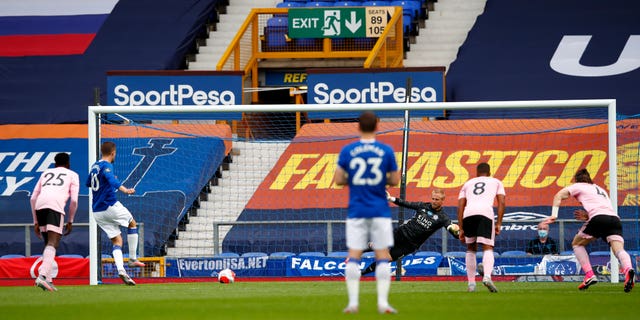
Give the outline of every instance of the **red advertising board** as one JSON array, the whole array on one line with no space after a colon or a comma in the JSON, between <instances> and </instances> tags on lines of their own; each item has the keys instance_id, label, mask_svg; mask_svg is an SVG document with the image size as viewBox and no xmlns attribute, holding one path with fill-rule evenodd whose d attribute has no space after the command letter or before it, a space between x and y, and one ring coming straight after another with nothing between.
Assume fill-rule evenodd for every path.
<instances>
[{"instance_id":1,"label":"red advertising board","mask_svg":"<svg viewBox=\"0 0 640 320\"><path fill-rule=\"evenodd\" d=\"M434 188L443 189L448 196L446 205L453 206L463 183L475 175L475 166L483 161L490 164L493 176L503 181L506 189L508 206L550 206L554 193L571 183L574 173L580 168L587 167L595 183L608 188L608 158L607 125L600 120L537 120L489 120L423 121L412 123L410 136L406 178L408 199L426 199L425 194ZM325 123L305 125L259 187L248 204L246 209L272 209L343 208L347 206L348 190L332 184L338 153L342 147L357 138L357 125L352 123ZM637 122L621 121L618 126L619 204L624 205L637 204L638 174L638 149ZM380 124L378 139L394 147L399 165L402 157L402 139L401 122L384 122ZM565 201L565 205L579 205L574 201ZM393 194L400 193L396 187L389 190ZM558 130L568 126L580 129ZM625 131L626 125L636 129Z\"/></svg>"}]
</instances>

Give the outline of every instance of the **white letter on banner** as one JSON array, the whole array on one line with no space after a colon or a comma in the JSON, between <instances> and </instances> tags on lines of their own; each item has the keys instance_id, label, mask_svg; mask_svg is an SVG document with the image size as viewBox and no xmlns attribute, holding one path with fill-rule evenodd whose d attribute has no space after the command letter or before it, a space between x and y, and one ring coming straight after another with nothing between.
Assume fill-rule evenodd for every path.
<instances>
[{"instance_id":1,"label":"white letter on banner","mask_svg":"<svg viewBox=\"0 0 640 320\"><path fill-rule=\"evenodd\" d=\"M345 92L340 89L333 89L330 94L331 96L330 103L333 104L338 104L343 102L344 100Z\"/></svg>"},{"instance_id":2,"label":"white letter on banner","mask_svg":"<svg viewBox=\"0 0 640 320\"><path fill-rule=\"evenodd\" d=\"M301 260L300 258L294 258L296 257L292 258L291 259L291 267L292 269L296 269L300 264Z\"/></svg>"},{"instance_id":3,"label":"white letter on banner","mask_svg":"<svg viewBox=\"0 0 640 320\"><path fill-rule=\"evenodd\" d=\"M189 85L178 85L178 105L183 105L183 100L191 98L193 94L193 88Z\"/></svg>"},{"instance_id":4,"label":"white letter on banner","mask_svg":"<svg viewBox=\"0 0 640 320\"><path fill-rule=\"evenodd\" d=\"M121 106L127 105L129 102L129 98L127 94L128 91L128 87L123 84L119 84L121 85L117 85L114 89L114 93L116 97L114 100L115 104Z\"/></svg>"},{"instance_id":5,"label":"white letter on banner","mask_svg":"<svg viewBox=\"0 0 640 320\"><path fill-rule=\"evenodd\" d=\"M354 88L350 88L352 89L347 90L346 95L347 102L352 103L360 103L361 101L361 95L359 90Z\"/></svg>"},{"instance_id":6,"label":"white letter on banner","mask_svg":"<svg viewBox=\"0 0 640 320\"><path fill-rule=\"evenodd\" d=\"M383 102L385 97L390 95L393 93L394 87L393 83L385 81L386 82L380 82L379 85L379 89L380 93L379 96L379 100L373 102Z\"/></svg>"},{"instance_id":7,"label":"white letter on banner","mask_svg":"<svg viewBox=\"0 0 640 320\"><path fill-rule=\"evenodd\" d=\"M328 94L324 91L328 90L328 87L326 83L317 83L313 90L316 95L316 97L314 97L315 103L320 104L324 104L328 103Z\"/></svg>"},{"instance_id":8,"label":"white letter on banner","mask_svg":"<svg viewBox=\"0 0 640 320\"><path fill-rule=\"evenodd\" d=\"M562 74L581 77L598 77L611 76L630 72L636 69L640 68L640 35L630 35L624 48L615 63L605 66L585 66L580 63L581 58L591 39L591 35L576 35L572 36L563 36L550 62L550 67L555 71Z\"/></svg>"},{"instance_id":9,"label":"white letter on banner","mask_svg":"<svg viewBox=\"0 0 640 320\"><path fill-rule=\"evenodd\" d=\"M221 101L223 105L232 105L236 104L235 99L236 101L235 96L233 92L228 90L224 90L220 95L220 101ZM218 104L218 102L215 103Z\"/></svg>"}]
</instances>

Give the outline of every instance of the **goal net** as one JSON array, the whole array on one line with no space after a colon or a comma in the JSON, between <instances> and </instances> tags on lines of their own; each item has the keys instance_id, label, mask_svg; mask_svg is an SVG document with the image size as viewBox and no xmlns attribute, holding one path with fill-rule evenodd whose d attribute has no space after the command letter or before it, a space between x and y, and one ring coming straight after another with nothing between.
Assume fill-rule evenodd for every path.
<instances>
[{"instance_id":1,"label":"goal net","mask_svg":"<svg viewBox=\"0 0 640 320\"><path fill-rule=\"evenodd\" d=\"M117 195L141 225L140 252L147 257L199 258L226 255L303 255L344 256L346 250L344 225L349 191L332 183L338 154L341 148L358 137L357 125L354 120L362 110L375 110L381 117L377 139L393 146L404 174L402 185L388 189L391 195L413 201L430 201L431 191L439 188L446 193L445 210L452 220L456 220L457 195L463 183L473 177L477 163L486 162L491 166L492 175L505 183L507 208L500 235L496 237L496 258L504 257L502 263L508 266L508 257L523 255L530 240L537 236L537 223L549 214L554 193L569 184L578 168L587 168L597 184L607 188L623 219L628 250L638 250L638 119L619 120L616 133L615 100L577 100L570 101L317 105L266 105L224 106L225 116L210 107L184 106L128 107L90 106L90 162L97 160L100 143L114 140L118 150L114 168L116 176L128 187L137 189L134 195ZM549 236L556 241L558 253L571 250L571 240L581 224L573 219L572 211L581 204L567 200L561 209L559 223L552 225ZM419 249L444 257L438 267L451 267L446 260L465 251L465 247L443 229L425 242ZM106 236L93 233L92 257L111 253L111 245ZM392 205L393 216L396 221L409 220L415 213ZM422 111L447 110L442 118L421 117ZM609 250L604 242L596 242L588 249L594 251ZM97 262L92 259L92 270L97 270Z\"/></svg>"}]
</instances>

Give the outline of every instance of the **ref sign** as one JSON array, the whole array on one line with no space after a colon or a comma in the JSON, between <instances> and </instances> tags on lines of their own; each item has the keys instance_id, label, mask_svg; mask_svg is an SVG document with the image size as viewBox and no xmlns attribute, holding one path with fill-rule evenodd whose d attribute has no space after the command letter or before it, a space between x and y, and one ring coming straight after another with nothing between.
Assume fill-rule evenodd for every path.
<instances>
[{"instance_id":1,"label":"ref sign","mask_svg":"<svg viewBox=\"0 0 640 320\"><path fill-rule=\"evenodd\" d=\"M330 8L311 8L289 9L288 16L288 34L290 38L352 38L379 37L384 31L384 29L394 12L394 7L359 7L339 8L334 7Z\"/></svg>"}]
</instances>

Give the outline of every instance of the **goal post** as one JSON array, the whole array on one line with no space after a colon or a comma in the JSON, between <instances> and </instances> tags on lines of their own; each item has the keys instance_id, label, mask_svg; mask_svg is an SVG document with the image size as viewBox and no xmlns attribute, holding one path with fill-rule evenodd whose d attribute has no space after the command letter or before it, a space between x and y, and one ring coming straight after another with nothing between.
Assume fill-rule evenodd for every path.
<instances>
[{"instance_id":1,"label":"goal post","mask_svg":"<svg viewBox=\"0 0 640 320\"><path fill-rule=\"evenodd\" d=\"M411 122L408 150L402 150L402 143L393 144L396 155L409 154L414 161L426 161L418 165L408 165L411 177L408 195L410 201L428 201L421 192L443 185L447 187L448 207L454 207L458 180L468 175L472 163L485 155L472 150L462 150L446 159L441 159L442 155L429 150L430 139L451 139L443 144L464 146L481 143L485 137L523 135L523 140L516 146L525 146L527 137L551 135L556 130L571 130L586 133L594 126L606 126L604 141L580 143L606 143L606 170L617 173L616 102L612 99L592 100L498 101L474 102L345 104L331 105L240 105L219 107L203 106L88 106L88 145L89 167L99 158L99 145L106 139L117 139L134 159L128 159L119 150L115 171L120 180L136 183L153 177L135 171L144 156L138 144L143 143L153 150L177 149L173 156L186 152L171 163L164 163L165 184L139 188L145 192L131 204L140 212L131 211L138 221L138 214L144 214L145 232L154 232L153 236L145 236L145 241L164 240L171 228L180 233L179 241L213 236L212 227L222 221L190 213L191 207L209 210L214 217L224 214L217 204L224 202L240 202L217 193L203 194L200 188L207 188L221 176L226 157L233 158L232 146L246 144L246 152L263 144L273 148L254 156L256 163L272 161L264 176L244 175L237 179L251 181L252 188L232 185L224 192L240 197L246 193L249 200L239 205L241 210L251 207L256 216L255 222L269 227L260 231L248 223L240 223L236 230L244 230L259 237L269 232L289 232L299 238L311 237L319 226L313 224L276 230L278 223L265 221L274 210L282 213L283 221L313 219L326 222L345 217L345 193L333 187L327 179L330 169L335 167L335 151L358 135L352 124L338 120L331 126L308 117L300 132L291 132L291 113L336 112L361 112L367 110L378 112L397 111L399 115L381 119L381 139L397 142L402 128L403 111L444 110L455 112L469 110L513 110L514 119L477 119L473 121L433 120L418 117ZM537 188L547 188L546 182L537 181L538 176L525 177L527 173L540 173L530 152L508 154L498 150L498 144L488 147L496 165L511 161L509 169L504 166L500 174L514 181L525 178ZM278 243L270 233L265 239L231 242L232 226L222 226L224 241L213 240L224 248L239 248L244 252L265 250L266 242L275 243L272 251L303 251L303 243L286 244ZM101 250L98 229L90 209L90 285L98 284ZM521 206L528 208L550 207L552 198L533 195L535 190L529 195L513 195ZM245 115L237 127L237 132L225 131L216 117L218 113L241 113ZM309 245L309 251L340 251L341 240L330 239ZM618 203L618 174L609 174L607 179L611 201L616 210ZM218 247L184 252L175 249L173 253L192 257L209 256L219 251ZM573 114L565 110L600 108L599 120L586 120L592 115L589 111ZM159 218L157 212L170 209L172 198L182 202L174 207L175 215ZM208 225L191 235L182 223L196 224L199 220ZM334 236L344 230L339 225L330 231L322 230L318 238ZM440 237L439 251L458 244ZM197 190L171 190L172 185L197 185ZM163 248L152 247L148 252L154 255L168 254ZM572 167L560 170L564 184ZM290 151L293 143L306 144L300 151ZM449 177L438 176L439 170L454 170ZM418 150L412 142L413 135L420 136L416 143L422 144ZM612 255L611 270L617 270L617 260ZM618 282L618 272L611 272L611 282ZM272 195L291 193L284 201ZM154 152L156 166L163 158ZM522 125L518 132L511 132L509 128ZM167 188L147 201L158 190L152 188ZM567 124L557 124L558 119L567 119ZM338 130L330 133L318 132L325 129ZM467 166L457 172L454 165ZM450 209L449 215L455 221L455 212ZM487 129L473 126L487 123ZM207 167L214 162L221 167ZM577 159L575 165L581 165L583 160ZM554 154L539 158L559 157ZM174 221L177 226L166 226ZM267 201L287 202L275 204Z\"/></svg>"}]
</instances>

